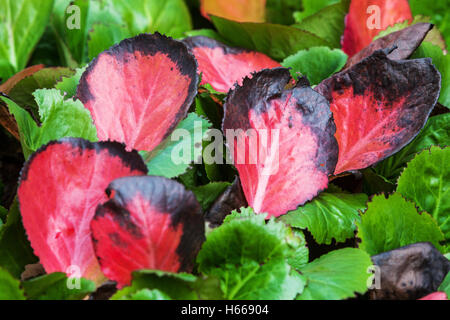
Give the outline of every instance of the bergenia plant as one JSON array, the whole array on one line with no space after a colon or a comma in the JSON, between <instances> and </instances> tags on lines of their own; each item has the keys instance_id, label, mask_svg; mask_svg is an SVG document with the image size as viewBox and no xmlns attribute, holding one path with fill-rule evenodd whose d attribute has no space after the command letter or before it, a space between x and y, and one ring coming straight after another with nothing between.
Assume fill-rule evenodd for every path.
<instances>
[{"instance_id":1,"label":"bergenia plant","mask_svg":"<svg viewBox=\"0 0 450 320\"><path fill-rule=\"evenodd\" d=\"M257 300L386 299L447 300L450 293L450 59L448 53L450 10L439 1L426 4L417 0L234 1L134 0L32 1L6 1L0 17L0 109L0 299L222 300Z\"/></svg>"}]
</instances>

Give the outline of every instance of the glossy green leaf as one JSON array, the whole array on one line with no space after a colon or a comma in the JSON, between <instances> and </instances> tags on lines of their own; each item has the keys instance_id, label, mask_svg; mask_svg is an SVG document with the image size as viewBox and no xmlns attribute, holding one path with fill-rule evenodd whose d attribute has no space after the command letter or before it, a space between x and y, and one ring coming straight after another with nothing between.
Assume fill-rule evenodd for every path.
<instances>
[{"instance_id":1,"label":"glossy green leaf","mask_svg":"<svg viewBox=\"0 0 450 320\"><path fill-rule=\"evenodd\" d=\"M224 223L209 234L197 258L199 265L199 271L207 275L216 277L220 279L220 285L225 299L291 299L303 290L304 283L294 274L286 260L289 254L290 248L286 240L289 234L289 229L271 219L266 225L264 215L255 215L250 211L241 215L235 213L228 217Z\"/></svg>"},{"instance_id":2,"label":"glossy green leaf","mask_svg":"<svg viewBox=\"0 0 450 320\"><path fill-rule=\"evenodd\" d=\"M432 146L450 146L450 113L446 113L429 118L427 123L414 140L394 155L384 160L376 165L375 169L377 173L393 182L395 182L408 162L413 159L416 154L423 150Z\"/></svg>"},{"instance_id":3,"label":"glossy green leaf","mask_svg":"<svg viewBox=\"0 0 450 320\"><path fill-rule=\"evenodd\" d=\"M368 208L361 218L361 222L357 224L358 232L357 237L361 239L360 248L373 255L399 248L400 247L419 242L430 242L441 250L439 243L444 237L435 220L426 212L419 213L416 209L415 204L405 199L398 193L394 193L387 198L383 195L375 195L368 204Z\"/></svg>"},{"instance_id":4,"label":"glossy green leaf","mask_svg":"<svg viewBox=\"0 0 450 320\"><path fill-rule=\"evenodd\" d=\"M297 298L301 300L319 300L323 299L330 300L336 300L354 297L356 292L362 294L366 292L368 288L368 280L371 275L369 268L372 264L370 257L368 254L361 250L353 248L347 248L336 250L324 255L301 268L300 270L303 276L307 279L307 283L303 293Z\"/></svg>"},{"instance_id":5,"label":"glossy green leaf","mask_svg":"<svg viewBox=\"0 0 450 320\"><path fill-rule=\"evenodd\" d=\"M350 2L350 0L341 0L340 2L323 8L314 14L303 19L298 23L294 25L297 28L308 31L327 41L331 46L331 48L341 48L341 38L344 32L345 26L345 16L347 15Z\"/></svg>"},{"instance_id":6,"label":"glossy green leaf","mask_svg":"<svg viewBox=\"0 0 450 320\"><path fill-rule=\"evenodd\" d=\"M63 137L78 137L93 141L97 140L96 128L93 123L89 112L80 101L71 99L65 100L60 91L56 89L41 89L35 91L33 95L39 107L39 111L40 119L42 124L38 127L28 112L21 108L15 103L7 98L1 97L7 104L10 111L14 116L18 124L23 151L26 159L41 146L52 140L56 140Z\"/></svg>"},{"instance_id":7,"label":"glossy green leaf","mask_svg":"<svg viewBox=\"0 0 450 320\"><path fill-rule=\"evenodd\" d=\"M294 18L297 23L301 22L304 18L308 17L316 13L322 9L328 6L338 3L341 0L303 0L302 2L303 10L294 12L293 16Z\"/></svg>"},{"instance_id":8,"label":"glossy green leaf","mask_svg":"<svg viewBox=\"0 0 450 320\"><path fill-rule=\"evenodd\" d=\"M5 80L24 68L29 60L34 48L45 30L53 5L53 0L28 1L26 0L3 0L1 4L0 17L0 78Z\"/></svg>"},{"instance_id":9,"label":"glossy green leaf","mask_svg":"<svg viewBox=\"0 0 450 320\"><path fill-rule=\"evenodd\" d=\"M4 269L0 268L0 300L25 300L24 296L23 291L20 287L20 282L12 277L10 273Z\"/></svg>"},{"instance_id":10,"label":"glossy green leaf","mask_svg":"<svg viewBox=\"0 0 450 320\"><path fill-rule=\"evenodd\" d=\"M99 23L95 23L89 34L88 45L88 55L89 61L96 57L102 52L110 48L115 44L119 43L123 39L132 37L133 35L127 27L123 25L108 25Z\"/></svg>"},{"instance_id":11,"label":"glossy green leaf","mask_svg":"<svg viewBox=\"0 0 450 320\"><path fill-rule=\"evenodd\" d=\"M313 236L316 242L320 244L330 244L334 238L338 242L345 242L346 239L353 238L356 227L356 222L360 220L359 211L364 211L368 198L366 194L334 193L324 192L303 206L294 211L292 211L281 217L281 220L291 226L302 229L307 229Z\"/></svg>"},{"instance_id":12,"label":"glossy green leaf","mask_svg":"<svg viewBox=\"0 0 450 320\"><path fill-rule=\"evenodd\" d=\"M265 23L241 23L213 16L212 20L220 35L235 46L257 51L264 53L276 60L280 61L293 54L301 50L319 46L331 46L327 41L310 32L288 26Z\"/></svg>"},{"instance_id":13,"label":"glossy green leaf","mask_svg":"<svg viewBox=\"0 0 450 320\"><path fill-rule=\"evenodd\" d=\"M296 78L303 75L306 76L312 85L316 85L333 74L341 70L344 66L347 60L347 56L341 49L334 49L332 50L327 47L314 47L307 50L302 50L293 55L290 56L283 60L282 65L287 68L291 68L290 72L293 77Z\"/></svg>"},{"instance_id":14,"label":"glossy green leaf","mask_svg":"<svg viewBox=\"0 0 450 320\"><path fill-rule=\"evenodd\" d=\"M110 9L110 1L74 0L76 1L66 0L56 0L51 22L51 26L57 40L59 50L65 64L71 67L76 67L88 62L88 35L90 31L95 23L112 24L121 24L122 20L115 10Z\"/></svg>"},{"instance_id":15,"label":"glossy green leaf","mask_svg":"<svg viewBox=\"0 0 450 320\"><path fill-rule=\"evenodd\" d=\"M54 273L44 275L22 282L22 286L28 299L35 300L79 300L84 298L90 293L94 292L96 288L95 283L83 278L78 279L72 278L68 278L65 273L56 272Z\"/></svg>"},{"instance_id":16,"label":"glossy green leaf","mask_svg":"<svg viewBox=\"0 0 450 320\"><path fill-rule=\"evenodd\" d=\"M417 155L407 166L399 178L397 191L408 199L413 201L420 209L429 213L434 217L445 236L446 240L450 240L450 146L443 149L439 147L431 147L430 150L426 150Z\"/></svg>"},{"instance_id":17,"label":"glossy green leaf","mask_svg":"<svg viewBox=\"0 0 450 320\"><path fill-rule=\"evenodd\" d=\"M156 149L151 152L142 151L140 152L148 168L148 174L151 175L163 176L169 178L176 177L186 172L193 162L200 162L202 154L201 149L202 145L202 141L211 125L208 121L200 117L194 113L190 113L187 118L181 121L170 136L163 141Z\"/></svg>"},{"instance_id":18,"label":"glossy green leaf","mask_svg":"<svg viewBox=\"0 0 450 320\"><path fill-rule=\"evenodd\" d=\"M156 0L112 0L111 5L120 15L126 26L133 36L142 33L152 33L157 32L176 38L182 37L184 33L192 28L190 15L187 7L183 0L168 0L164 1Z\"/></svg>"}]
</instances>

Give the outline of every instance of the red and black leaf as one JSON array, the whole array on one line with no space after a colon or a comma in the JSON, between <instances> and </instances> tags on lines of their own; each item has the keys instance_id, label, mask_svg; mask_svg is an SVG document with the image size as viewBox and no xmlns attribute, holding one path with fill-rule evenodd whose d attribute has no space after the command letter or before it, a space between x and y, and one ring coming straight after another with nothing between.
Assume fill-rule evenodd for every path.
<instances>
[{"instance_id":1,"label":"red and black leaf","mask_svg":"<svg viewBox=\"0 0 450 320\"><path fill-rule=\"evenodd\" d=\"M389 59L385 51L379 50L359 63L323 81L315 89L329 99L331 109L337 127L336 135L339 145L339 159L336 167L335 174L368 167L398 151L412 140L422 128L438 99L440 90L440 75L429 59L406 60L396 61Z\"/></svg>"},{"instance_id":2,"label":"red and black leaf","mask_svg":"<svg viewBox=\"0 0 450 320\"><path fill-rule=\"evenodd\" d=\"M39 258L47 273L56 272L71 272L80 271L80 276L97 281L102 281L103 277L93 250L89 224L94 215L97 205L107 200L104 190L112 180L120 177L146 174L147 169L140 156L136 151L130 152L125 151L125 146L116 142L102 142L92 143L84 139L70 138L64 138L47 144L35 152L26 163L21 173L18 191L18 198L24 226L35 253ZM70 267L79 268L72 271L68 271Z\"/></svg>"},{"instance_id":3,"label":"red and black leaf","mask_svg":"<svg viewBox=\"0 0 450 320\"><path fill-rule=\"evenodd\" d=\"M371 55L376 51L381 49L384 50L391 48L395 48L388 55L389 58L393 60L403 60L409 58L422 42L428 33L433 27L433 25L428 23L418 23L409 27L389 34L374 41L350 58L348 60L345 67L347 68L352 66Z\"/></svg>"},{"instance_id":4,"label":"red and black leaf","mask_svg":"<svg viewBox=\"0 0 450 320\"><path fill-rule=\"evenodd\" d=\"M121 178L112 182L106 191L110 199L97 207L95 216L91 223L91 227L95 250L102 270L107 277L122 286L130 284L132 271L140 269L150 269L167 271L171 272L192 271L194 260L204 240L204 221L200 205L191 191L187 191L181 183L162 177L146 176Z\"/></svg>"},{"instance_id":5,"label":"red and black leaf","mask_svg":"<svg viewBox=\"0 0 450 320\"><path fill-rule=\"evenodd\" d=\"M162 35L156 34L144 34L125 40L103 52L95 59L91 63L82 76L77 91L77 96L91 112L100 140L112 140L125 143L128 149L133 149L151 151L163 140L167 137L176 126L185 116L196 94L198 81L196 60L188 51L184 44Z\"/></svg>"},{"instance_id":6,"label":"red and black leaf","mask_svg":"<svg viewBox=\"0 0 450 320\"><path fill-rule=\"evenodd\" d=\"M202 36L196 36L184 39L183 41L188 47L194 55L198 63L198 71L202 73L201 84L209 84L216 90L222 92L228 92L237 82L240 86L244 78L252 73L265 69L280 67L281 65L264 54L257 52L239 48L230 47L214 39Z\"/></svg>"},{"instance_id":7,"label":"red and black leaf","mask_svg":"<svg viewBox=\"0 0 450 320\"><path fill-rule=\"evenodd\" d=\"M335 127L328 102L325 98L310 88L306 79L302 79L293 87L286 90L286 86L292 86L289 70L284 68L276 68L255 73L252 78L245 78L243 84L230 92L225 103L225 113L223 128L236 167L239 173L242 187L248 203L258 213L268 212L268 216L278 216L296 208L315 196L328 185L328 177L334 170L338 154L338 147L335 137Z\"/></svg>"},{"instance_id":8,"label":"red and black leaf","mask_svg":"<svg viewBox=\"0 0 450 320\"><path fill-rule=\"evenodd\" d=\"M413 19L409 5L408 0L352 0L349 8L349 12L345 19L345 28L342 40L342 49L350 58L371 43L373 38L382 30L384 30L388 27L403 21Z\"/></svg>"}]
</instances>

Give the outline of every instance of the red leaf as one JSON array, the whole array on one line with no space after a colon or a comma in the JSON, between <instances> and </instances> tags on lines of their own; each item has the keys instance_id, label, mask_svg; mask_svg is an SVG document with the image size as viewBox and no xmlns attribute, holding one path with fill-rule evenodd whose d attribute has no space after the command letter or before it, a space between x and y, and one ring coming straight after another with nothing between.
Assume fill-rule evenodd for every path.
<instances>
[{"instance_id":1,"label":"red leaf","mask_svg":"<svg viewBox=\"0 0 450 320\"><path fill-rule=\"evenodd\" d=\"M100 140L113 140L125 143L129 150L133 149L150 151L166 138L186 114L196 94L198 78L196 71L196 63L194 58L182 43L156 33L152 34L142 34L136 37L124 40L101 54L94 60L83 74L79 83L77 96L91 112Z\"/></svg>"},{"instance_id":2,"label":"red leaf","mask_svg":"<svg viewBox=\"0 0 450 320\"><path fill-rule=\"evenodd\" d=\"M65 138L48 144L42 147L32 155L22 170L18 192L18 197L24 226L35 253L39 258L47 273L56 272L68 272L69 266L76 266L80 268L81 276L99 282L103 277L93 250L90 232L89 224L95 213L96 206L107 199L104 193L105 189L112 180L120 177L146 174L146 167L141 158L136 151L126 153L124 145L114 142L104 142L92 143L83 139Z\"/></svg>"},{"instance_id":3,"label":"red leaf","mask_svg":"<svg viewBox=\"0 0 450 320\"><path fill-rule=\"evenodd\" d=\"M234 153L233 158L240 177L243 190L249 205L258 213L266 212L270 216L278 216L296 208L315 196L328 185L328 175L333 172L338 156L337 143L334 137L335 127L327 100L309 87L306 80L302 79L292 89L284 89L290 81L289 69L277 68L272 70L267 69L253 75L252 79L244 78L243 85L230 92L225 103L225 115L223 125L229 149ZM253 129L253 137L248 138L244 132L249 129ZM241 130L234 139L229 129ZM244 140L246 145L241 144Z\"/></svg>"},{"instance_id":4,"label":"red leaf","mask_svg":"<svg viewBox=\"0 0 450 320\"><path fill-rule=\"evenodd\" d=\"M204 222L200 206L192 192L188 191L179 183L166 178L153 176L133 177L117 179L110 184L107 190L110 199L98 207L94 218L91 223L92 236L94 240L95 251L98 257L103 272L110 279L118 282L119 286L130 284L132 271L140 269L154 269L172 272L187 271L192 271L194 260L204 240Z\"/></svg>"},{"instance_id":5,"label":"red leaf","mask_svg":"<svg viewBox=\"0 0 450 320\"><path fill-rule=\"evenodd\" d=\"M444 292L434 292L422 298L418 299L419 300L447 300L447 294Z\"/></svg>"},{"instance_id":6,"label":"red leaf","mask_svg":"<svg viewBox=\"0 0 450 320\"><path fill-rule=\"evenodd\" d=\"M233 47L229 47L213 39L202 36L197 36L184 39L184 42L194 55L198 63L199 70L202 74L201 84L209 83L215 90L222 92L228 92L237 83L242 86L242 81L245 76L250 76L251 73L265 69L280 67L281 65L267 56L261 53Z\"/></svg>"},{"instance_id":7,"label":"red leaf","mask_svg":"<svg viewBox=\"0 0 450 320\"><path fill-rule=\"evenodd\" d=\"M407 0L352 0L350 6L348 15L346 17L344 34L342 40L342 49L350 57L358 52L371 43L372 39L382 30L384 30L388 27L403 21L412 19L411 11Z\"/></svg>"},{"instance_id":8,"label":"red leaf","mask_svg":"<svg viewBox=\"0 0 450 320\"><path fill-rule=\"evenodd\" d=\"M205 18L209 19L209 15L216 15L231 20L242 22L265 22L265 16L266 0L200 0L200 6L201 13Z\"/></svg>"},{"instance_id":9,"label":"red leaf","mask_svg":"<svg viewBox=\"0 0 450 320\"><path fill-rule=\"evenodd\" d=\"M316 87L317 91L329 99L337 129L336 135L339 145L339 159L336 167L335 174L365 168L372 165L397 152L412 140L423 127L439 96L440 88L440 75L429 59L406 60L396 61L387 58L386 53L380 50L376 52L356 65L325 80Z\"/></svg>"}]
</instances>

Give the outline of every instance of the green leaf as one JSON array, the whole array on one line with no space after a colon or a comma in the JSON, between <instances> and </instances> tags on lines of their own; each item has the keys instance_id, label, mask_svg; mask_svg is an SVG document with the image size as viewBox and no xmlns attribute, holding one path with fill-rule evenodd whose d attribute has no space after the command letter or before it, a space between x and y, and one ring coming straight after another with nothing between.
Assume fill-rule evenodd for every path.
<instances>
[{"instance_id":1,"label":"green leaf","mask_svg":"<svg viewBox=\"0 0 450 320\"><path fill-rule=\"evenodd\" d=\"M82 299L90 293L95 291L96 287L94 282L88 280L83 278L77 279L68 278L65 273L55 272L56 273L47 274L22 282L22 286L28 299L35 300L78 300Z\"/></svg>"},{"instance_id":2,"label":"green leaf","mask_svg":"<svg viewBox=\"0 0 450 320\"><path fill-rule=\"evenodd\" d=\"M53 0L30 1L24 0L3 0L1 5L0 16L0 78L5 80L21 70L25 68L33 50L45 30L53 5Z\"/></svg>"},{"instance_id":3,"label":"green leaf","mask_svg":"<svg viewBox=\"0 0 450 320\"><path fill-rule=\"evenodd\" d=\"M338 242L345 242L346 239L353 238L356 227L355 223L360 221L359 210L363 211L366 207L366 203L368 199L367 195L363 194L335 193L324 192L310 202L294 211L292 211L281 217L281 220L287 224L297 228L309 230L318 244L331 244L333 238Z\"/></svg>"},{"instance_id":4,"label":"green leaf","mask_svg":"<svg viewBox=\"0 0 450 320\"><path fill-rule=\"evenodd\" d=\"M17 201L14 201L11 207L5 224L0 230L0 266L6 270L16 278L19 278L21 274L24 270L26 265L36 263L38 259L35 256L25 233L22 223Z\"/></svg>"},{"instance_id":5,"label":"green leaf","mask_svg":"<svg viewBox=\"0 0 450 320\"><path fill-rule=\"evenodd\" d=\"M125 287L114 294L111 300L117 300L130 299L132 295L144 289L149 289L151 290L156 289L172 299L191 300L196 300L197 296L192 287L196 281L196 277L194 275L185 273L172 273L155 270L140 270L133 272L132 286Z\"/></svg>"},{"instance_id":6,"label":"green leaf","mask_svg":"<svg viewBox=\"0 0 450 320\"><path fill-rule=\"evenodd\" d=\"M367 168L361 171L363 175L363 192L370 196L371 195L382 193L390 193L394 192L396 188L396 184L388 180L384 177L379 174L372 168Z\"/></svg>"},{"instance_id":7,"label":"green leaf","mask_svg":"<svg viewBox=\"0 0 450 320\"><path fill-rule=\"evenodd\" d=\"M334 49L332 50L327 47L314 47L307 50L302 50L293 55L290 56L283 60L282 65L287 68L291 68L291 75L295 78L302 75L306 76L312 85L316 85L333 74L341 70L344 66L347 60L347 56L341 49Z\"/></svg>"},{"instance_id":8,"label":"green leaf","mask_svg":"<svg viewBox=\"0 0 450 320\"><path fill-rule=\"evenodd\" d=\"M147 289L143 289L143 290L138 291L135 293L130 295L129 300L171 300L171 298L170 297L159 290L155 289L151 290Z\"/></svg>"},{"instance_id":9,"label":"green leaf","mask_svg":"<svg viewBox=\"0 0 450 320\"><path fill-rule=\"evenodd\" d=\"M218 108L224 108L219 105L211 98L209 93L203 93L196 96L195 101L195 113L209 120L213 124L214 128L219 129L221 128L221 124L223 116L223 112Z\"/></svg>"},{"instance_id":10,"label":"green leaf","mask_svg":"<svg viewBox=\"0 0 450 320\"><path fill-rule=\"evenodd\" d=\"M211 16L212 20L220 35L235 46L257 51L264 53L276 60L280 61L293 54L301 50L319 46L331 46L327 41L310 32L287 26L265 23L249 23L247 22L241 23L214 16Z\"/></svg>"},{"instance_id":11,"label":"green leaf","mask_svg":"<svg viewBox=\"0 0 450 320\"><path fill-rule=\"evenodd\" d=\"M105 3L106 7L104 11L112 13L115 18L107 21L98 18L92 21L92 27L89 28L88 52L88 56L90 60L105 50L124 39L132 37L142 33L151 33L158 32L174 38L182 38L186 32L192 29L192 25L189 11L183 0L169 0L165 1L155 0L113 0Z\"/></svg>"},{"instance_id":12,"label":"green leaf","mask_svg":"<svg viewBox=\"0 0 450 320\"><path fill-rule=\"evenodd\" d=\"M35 148L36 142L39 138L39 128L36 123L28 112L20 107L12 101L4 97L0 97L7 105L10 113L14 116L15 120L17 123L20 136L20 140L25 159L26 159L36 150Z\"/></svg>"},{"instance_id":13,"label":"green leaf","mask_svg":"<svg viewBox=\"0 0 450 320\"><path fill-rule=\"evenodd\" d=\"M127 27L133 35L137 35L141 33L153 33L157 31L168 36L176 38L182 37L186 31L192 29L191 18L187 7L183 0L168 0L164 1L156 0L112 0L111 5L121 16Z\"/></svg>"},{"instance_id":14,"label":"green leaf","mask_svg":"<svg viewBox=\"0 0 450 320\"><path fill-rule=\"evenodd\" d=\"M419 14L431 17L431 23L435 24L442 33L444 35L446 43L450 45L450 13L448 9L450 6L450 1L448 0L436 1L428 2L421 0L410 0L409 2L413 15Z\"/></svg>"},{"instance_id":15,"label":"green leaf","mask_svg":"<svg viewBox=\"0 0 450 320\"><path fill-rule=\"evenodd\" d=\"M6 270L0 268L0 300L25 300L22 289L20 289L20 282L12 277Z\"/></svg>"},{"instance_id":16,"label":"green leaf","mask_svg":"<svg viewBox=\"0 0 450 320\"><path fill-rule=\"evenodd\" d=\"M291 250L286 239L289 235L289 229L281 223L270 220L266 225L264 215L254 215L251 211L240 215L235 213L227 218L224 223L209 234L197 258L199 265L199 271L207 275L219 278L222 291L225 299L292 299L303 289L304 283L292 271L286 260Z\"/></svg>"},{"instance_id":17,"label":"green leaf","mask_svg":"<svg viewBox=\"0 0 450 320\"><path fill-rule=\"evenodd\" d=\"M430 150L426 150L417 155L407 166L399 178L397 191L410 200L414 201L420 209L431 214L437 222L445 236L446 240L450 240L450 146L443 149L439 147L431 147Z\"/></svg>"},{"instance_id":18,"label":"green leaf","mask_svg":"<svg viewBox=\"0 0 450 320\"><path fill-rule=\"evenodd\" d=\"M39 108L39 113L42 123L39 128L29 114L12 101L6 98L1 97L7 104L10 111L14 116L18 124L24 156L27 158L41 146L53 140L59 139L63 137L77 137L86 139L92 141L97 141L97 136L96 129L92 121L89 110L85 108L80 101L71 99L65 100L60 91L56 89L39 89L34 92L33 95Z\"/></svg>"},{"instance_id":19,"label":"green leaf","mask_svg":"<svg viewBox=\"0 0 450 320\"><path fill-rule=\"evenodd\" d=\"M450 296L450 272L449 272L444 279L444 280L439 287L437 291L441 291L446 293L448 299Z\"/></svg>"},{"instance_id":20,"label":"green leaf","mask_svg":"<svg viewBox=\"0 0 450 320\"><path fill-rule=\"evenodd\" d=\"M294 27L310 32L327 41L331 46L331 48L341 48L341 36L343 35L345 27L345 16L347 15L350 2L350 0L342 0L341 2L325 7L312 15L302 19L300 23L295 24Z\"/></svg>"},{"instance_id":21,"label":"green leaf","mask_svg":"<svg viewBox=\"0 0 450 320\"><path fill-rule=\"evenodd\" d=\"M88 41L88 34L95 23L112 24L122 24L122 19L115 11L110 8L110 1L70 0L56 0L52 16L51 26L57 40L59 52L60 51L66 65L70 67L76 67L88 62L88 51L87 47Z\"/></svg>"},{"instance_id":22,"label":"green leaf","mask_svg":"<svg viewBox=\"0 0 450 320\"><path fill-rule=\"evenodd\" d=\"M33 92L38 89L50 89L54 87L58 80L66 76L73 76L73 71L68 68L56 67L54 68L45 68L22 80L17 83L8 94L8 97L20 106L24 108L29 108L35 117L38 118L38 106L33 96Z\"/></svg>"},{"instance_id":23,"label":"green leaf","mask_svg":"<svg viewBox=\"0 0 450 320\"><path fill-rule=\"evenodd\" d=\"M450 108L450 55L444 55L443 50L437 46L432 44L428 42L423 42L417 50L416 50L412 56L413 59L422 58L428 57L432 59L432 62L441 74L441 89L440 96L438 101L443 105Z\"/></svg>"},{"instance_id":24,"label":"green leaf","mask_svg":"<svg viewBox=\"0 0 450 320\"><path fill-rule=\"evenodd\" d=\"M207 210L212 204L217 197L220 196L231 183L227 182L213 182L190 189L194 194L204 210Z\"/></svg>"},{"instance_id":25,"label":"green leaf","mask_svg":"<svg viewBox=\"0 0 450 320\"><path fill-rule=\"evenodd\" d=\"M293 16L296 22L299 23L305 18L310 16L314 14L324 8L333 4L337 4L340 0L303 0L302 2L303 10L294 12Z\"/></svg>"},{"instance_id":26,"label":"green leaf","mask_svg":"<svg viewBox=\"0 0 450 320\"><path fill-rule=\"evenodd\" d=\"M191 112L187 118L181 121L171 135L162 142L156 149L151 152L143 151L140 152L148 168L148 175L163 176L169 178L173 178L185 173L187 169L191 166L192 162L198 162L202 155L201 151L202 141L206 136L206 132L211 126L210 122Z\"/></svg>"},{"instance_id":27,"label":"green leaf","mask_svg":"<svg viewBox=\"0 0 450 320\"><path fill-rule=\"evenodd\" d=\"M291 0L267 0L266 9L266 17L267 21L272 23L290 25L294 23L295 21L292 13L295 11L300 10L305 6L305 1Z\"/></svg>"},{"instance_id":28,"label":"green leaf","mask_svg":"<svg viewBox=\"0 0 450 320\"><path fill-rule=\"evenodd\" d=\"M442 147L446 146L450 146L450 113L446 113L429 118L427 123L414 140L394 155L377 164L375 168L376 172L392 182L396 181L399 176L408 162L414 158L415 154L427 148L438 145Z\"/></svg>"},{"instance_id":29,"label":"green leaf","mask_svg":"<svg viewBox=\"0 0 450 320\"><path fill-rule=\"evenodd\" d=\"M368 208L361 218L361 222L357 224L358 232L357 237L361 239L359 247L367 252L372 256L384 252L399 248L400 247L419 242L430 242L441 250L439 243L444 237L435 220L427 212L418 213L414 203L410 202L405 199L398 193L394 193L387 198L383 195L375 195L368 204Z\"/></svg>"},{"instance_id":30,"label":"green leaf","mask_svg":"<svg viewBox=\"0 0 450 320\"><path fill-rule=\"evenodd\" d=\"M303 293L297 298L301 300L319 300L323 299L330 300L336 300L354 297L356 292L362 294L366 292L368 288L368 280L371 274L368 270L372 263L369 255L361 250L353 248L343 248L345 249L336 250L324 255L301 268L300 270L303 276L307 279L307 283Z\"/></svg>"},{"instance_id":31,"label":"green leaf","mask_svg":"<svg viewBox=\"0 0 450 320\"><path fill-rule=\"evenodd\" d=\"M96 23L93 27L89 34L88 47L88 56L89 60L91 60L99 55L103 51L108 49L122 40L128 38L132 37L133 35L127 27L120 25L108 25L104 24Z\"/></svg>"},{"instance_id":32,"label":"green leaf","mask_svg":"<svg viewBox=\"0 0 450 320\"><path fill-rule=\"evenodd\" d=\"M74 71L76 72L70 76L65 76L60 79L60 81L58 81L54 87L59 90L60 90L64 97L66 99L74 97L76 94L78 84L82 74L86 70L87 66L86 66L82 68L78 68Z\"/></svg>"}]
</instances>

